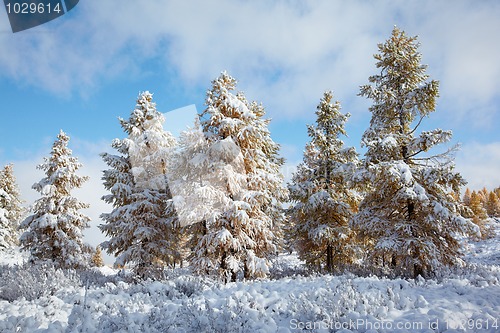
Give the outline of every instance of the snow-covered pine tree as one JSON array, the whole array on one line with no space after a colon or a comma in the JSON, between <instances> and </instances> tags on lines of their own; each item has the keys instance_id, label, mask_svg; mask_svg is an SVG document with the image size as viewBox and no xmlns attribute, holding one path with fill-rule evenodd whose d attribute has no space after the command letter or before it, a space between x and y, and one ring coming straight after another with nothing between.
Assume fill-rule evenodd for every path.
<instances>
[{"instance_id":1,"label":"snow-covered pine tree","mask_svg":"<svg viewBox=\"0 0 500 333\"><path fill-rule=\"evenodd\" d=\"M283 229L286 219L283 203L288 201L288 191L285 185L283 187L284 179L281 168L285 164L285 159L279 156L280 145L274 142L270 135L269 126L271 119L262 118L265 116L265 110L262 104L252 100L248 107L250 111L256 116L251 124L243 129L239 139L239 146L243 153L245 164L245 168L247 175L248 199L251 206L255 200L265 217L271 225L271 230L274 236L278 251L283 248L284 244L283 239ZM257 210L257 214L261 214Z\"/></svg>"},{"instance_id":2,"label":"snow-covered pine tree","mask_svg":"<svg viewBox=\"0 0 500 333\"><path fill-rule=\"evenodd\" d=\"M381 73L368 78L373 85L363 85L359 95L372 99L373 103L369 110L372 114L370 126L362 136L362 145L367 147L361 176L370 185L359 212L353 220L353 226L363 235L370 237L374 240L374 248L370 253L373 264L382 259L383 265L399 274L407 276L430 275L442 265L452 265L458 261L460 254L460 246L457 235L477 230L471 223L459 215L458 202L452 198L450 192L457 192L466 182L455 170L450 150L438 155L422 155L434 146L449 141L453 133L439 129L421 132L419 136L414 135L424 118L434 111L438 92L438 81L427 81L426 66L421 64L421 55L418 51L417 37L410 37L395 27L391 36L385 43L378 45L379 53L374 56Z\"/></svg>"},{"instance_id":3,"label":"snow-covered pine tree","mask_svg":"<svg viewBox=\"0 0 500 333\"><path fill-rule=\"evenodd\" d=\"M211 149L208 141L201 129L200 118L196 116L193 126L180 133L177 149L172 156L168 174L170 187L173 197L167 203L167 211L174 210L177 214L179 225L183 229L181 242L184 248L184 257L191 257L195 248L203 236L207 234L207 225L214 223L229 202L224 180L219 178L220 174L215 172L221 165L222 161L220 157L215 155L216 151ZM198 255L198 261L205 261L205 255ZM206 273L207 269L199 271ZM205 267L205 265L199 264L198 266Z\"/></svg>"},{"instance_id":4,"label":"snow-covered pine tree","mask_svg":"<svg viewBox=\"0 0 500 333\"><path fill-rule=\"evenodd\" d=\"M489 192L486 187L484 187L477 193L480 195L481 201L483 205L484 208L488 199Z\"/></svg>"},{"instance_id":5,"label":"snow-covered pine tree","mask_svg":"<svg viewBox=\"0 0 500 333\"><path fill-rule=\"evenodd\" d=\"M96 267L102 267L104 266L104 262L101 249L100 246L97 246L94 251L91 258L91 264Z\"/></svg>"},{"instance_id":6,"label":"snow-covered pine tree","mask_svg":"<svg viewBox=\"0 0 500 333\"><path fill-rule=\"evenodd\" d=\"M484 206L483 207L482 196L479 192L473 191L470 198L469 208L472 210L473 214L476 219L483 220L487 218L488 216L487 212Z\"/></svg>"},{"instance_id":7,"label":"snow-covered pine tree","mask_svg":"<svg viewBox=\"0 0 500 333\"><path fill-rule=\"evenodd\" d=\"M216 165L213 171L223 183L227 203L213 222L207 224L207 231L197 244L192 261L193 266L199 271L217 272L223 279L235 281L240 273L246 278L251 278L267 275L269 267L268 258L277 251L277 240L273 231L274 225L279 225L284 218L280 206L286 195L286 190L282 185L282 177L280 170L283 160L278 157L279 146L271 139L268 128L269 120L264 119L264 108L256 103L249 103L242 93L233 93L236 87L236 80L224 72L212 82L212 88L207 92L206 107L201 117L203 131L207 138L210 150Z\"/></svg>"},{"instance_id":8,"label":"snow-covered pine tree","mask_svg":"<svg viewBox=\"0 0 500 333\"><path fill-rule=\"evenodd\" d=\"M132 195L135 191L135 184L127 146L121 139L114 139L111 145L119 154L102 153L101 156L110 169L104 170L102 179L105 189L112 193L103 196L102 200L112 205L113 209L110 213L103 213L100 217L106 223L99 225L100 230L110 239L99 246L110 254L119 255L131 245L134 239L133 234L133 224L129 223L127 213L128 206L132 204Z\"/></svg>"},{"instance_id":9,"label":"snow-covered pine tree","mask_svg":"<svg viewBox=\"0 0 500 333\"><path fill-rule=\"evenodd\" d=\"M479 227L480 233L480 237L473 237L477 240L490 238L495 235L491 227L488 223L488 214L483 202L483 195L482 191L477 192L473 191L471 195L470 202L468 207L472 213L471 217L473 222Z\"/></svg>"},{"instance_id":10,"label":"snow-covered pine tree","mask_svg":"<svg viewBox=\"0 0 500 333\"><path fill-rule=\"evenodd\" d=\"M470 204L471 196L471 192L469 188L467 187L464 194L462 199L462 203L466 206L469 206Z\"/></svg>"},{"instance_id":11,"label":"snow-covered pine tree","mask_svg":"<svg viewBox=\"0 0 500 333\"><path fill-rule=\"evenodd\" d=\"M53 145L50 156L38 168L44 171L46 176L41 180L33 185L33 189L39 192L42 196L34 203L33 214L29 216L21 223L20 228L25 230L20 239L23 249L29 250L33 261L40 261L51 260L57 267L72 268L79 268L88 266L91 254L91 247L83 242L83 229L89 227L89 218L79 211L90 206L71 196L71 190L81 187L88 177L80 176L75 173L81 166L77 158L72 156L72 151L68 148L69 136L61 130Z\"/></svg>"},{"instance_id":12,"label":"snow-covered pine tree","mask_svg":"<svg viewBox=\"0 0 500 333\"><path fill-rule=\"evenodd\" d=\"M459 203L458 207L457 207L461 216L468 219L473 217L473 213L469 206L470 204L471 193L469 188L467 188L464 194L461 199L460 197L460 193L458 192L453 192L454 199Z\"/></svg>"},{"instance_id":13,"label":"snow-covered pine tree","mask_svg":"<svg viewBox=\"0 0 500 333\"><path fill-rule=\"evenodd\" d=\"M17 229L12 227L10 220L8 218L8 213L6 209L0 208L0 250L9 248L15 245L16 240L15 233ZM0 200L8 200L9 198L8 194L0 188Z\"/></svg>"},{"instance_id":14,"label":"snow-covered pine tree","mask_svg":"<svg viewBox=\"0 0 500 333\"><path fill-rule=\"evenodd\" d=\"M351 217L357 210L360 198L352 181L354 173L359 163L357 152L353 147L344 148L344 143L338 136L346 135L345 124L349 116L340 112L340 102L333 102L333 92L326 91L316 110L316 126L308 125L308 134L311 140L306 146L303 161L299 166L289 185L290 198L293 204L289 209L289 233L301 259L305 260L311 268L332 272L353 262L356 258L356 237L349 225Z\"/></svg>"},{"instance_id":15,"label":"snow-covered pine tree","mask_svg":"<svg viewBox=\"0 0 500 333\"><path fill-rule=\"evenodd\" d=\"M166 265L172 265L180 259L177 245L178 229L174 225L175 216L166 216L166 202L171 197L166 174L169 155L176 142L173 135L163 130L164 116L156 110L156 106L152 99L152 94L147 91L139 94L137 103L128 120L120 119L121 126L129 136L125 139L113 141L113 145L123 156L103 154L103 159L112 169L105 171L104 175L105 187L112 193L102 198L107 202L112 203L114 208L110 214L101 214L106 223L99 227L111 239L101 244L108 253L117 255L116 264L123 266L131 262L137 275L145 276Z\"/></svg>"},{"instance_id":16,"label":"snow-covered pine tree","mask_svg":"<svg viewBox=\"0 0 500 333\"><path fill-rule=\"evenodd\" d=\"M176 141L172 134L163 129L164 118L162 114L156 110L156 104L152 101L153 95L147 91L140 94L136 107L128 121L121 121L123 127L128 135L128 148L137 192L132 195L134 206L129 212L135 221L136 225L135 236L139 242L129 250L135 252L134 257L139 258L137 270L141 270L143 265L147 268L150 264L167 265L174 265L181 260L181 256L178 245L179 241L179 229L176 223L176 212L171 210L167 216L166 201L171 198L167 175L169 157L176 145Z\"/></svg>"},{"instance_id":17,"label":"snow-covered pine tree","mask_svg":"<svg viewBox=\"0 0 500 333\"><path fill-rule=\"evenodd\" d=\"M13 171L13 165L8 163L0 173L0 249L9 248L18 244L19 240L18 226L24 211L17 183Z\"/></svg>"},{"instance_id":18,"label":"snow-covered pine tree","mask_svg":"<svg viewBox=\"0 0 500 333\"><path fill-rule=\"evenodd\" d=\"M488 216L493 217L500 217L500 199L499 199L494 191L490 191L488 195L488 200L485 207L487 212Z\"/></svg>"}]
</instances>

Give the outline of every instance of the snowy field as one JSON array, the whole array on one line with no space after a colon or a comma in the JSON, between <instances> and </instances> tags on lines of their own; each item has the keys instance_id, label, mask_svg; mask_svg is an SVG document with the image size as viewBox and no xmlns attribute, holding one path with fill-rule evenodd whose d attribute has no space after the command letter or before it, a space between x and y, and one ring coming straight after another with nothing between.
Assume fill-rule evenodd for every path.
<instances>
[{"instance_id":1,"label":"snowy field","mask_svg":"<svg viewBox=\"0 0 500 333\"><path fill-rule=\"evenodd\" d=\"M278 257L273 273L274 278L267 280L222 284L212 280L193 276L184 268L169 272L169 279L161 282L134 282L131 278L108 268L82 274L57 271L49 267L41 270L19 266L27 257L14 251L1 254L0 279L0 332L297 332L301 331L314 332L500 332L500 221L495 223L497 238L467 244L466 267L443 274L442 278L431 280L386 279L374 277L360 277L348 274L340 276L310 275L293 254Z\"/></svg>"}]
</instances>

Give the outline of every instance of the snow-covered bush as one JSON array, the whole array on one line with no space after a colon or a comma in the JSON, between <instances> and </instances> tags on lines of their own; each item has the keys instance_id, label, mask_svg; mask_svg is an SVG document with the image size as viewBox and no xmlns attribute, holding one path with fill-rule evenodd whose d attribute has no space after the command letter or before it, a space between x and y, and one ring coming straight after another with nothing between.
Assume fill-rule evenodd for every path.
<instances>
[{"instance_id":1,"label":"snow-covered bush","mask_svg":"<svg viewBox=\"0 0 500 333\"><path fill-rule=\"evenodd\" d=\"M108 283L116 283L123 277L116 275L112 275L108 276L104 275L97 269L76 270L72 269L62 269L51 263L46 261L36 263L30 262L20 264L0 266L0 300L5 300L10 302L20 299L31 301L47 296L53 295L60 291L64 291L85 288L99 288L103 287Z\"/></svg>"},{"instance_id":2,"label":"snow-covered bush","mask_svg":"<svg viewBox=\"0 0 500 333\"><path fill-rule=\"evenodd\" d=\"M271 268L270 269L269 278L274 280L283 278L287 277L298 276L310 276L313 274L317 274L316 271L313 271L306 266L303 262L299 260L295 254L282 254L273 259Z\"/></svg>"},{"instance_id":3,"label":"snow-covered bush","mask_svg":"<svg viewBox=\"0 0 500 333\"><path fill-rule=\"evenodd\" d=\"M28 264L9 266L6 265L0 266L0 299L11 302L18 299L23 298L29 301L37 299L43 296L47 296L52 295L63 287L72 286L79 286L80 280L75 271L57 269L49 263L46 262L38 265Z\"/></svg>"},{"instance_id":4,"label":"snow-covered bush","mask_svg":"<svg viewBox=\"0 0 500 333\"><path fill-rule=\"evenodd\" d=\"M500 299L500 269L496 261L485 261L477 256L477 261L438 280L362 277L351 274L284 277L278 280L258 280L226 284L204 277L183 274L163 281L132 281L129 275L120 274L104 277L98 270L87 272L65 271L41 266L37 268L26 266L0 267L2 286L16 284L18 279L24 281L25 290L22 295L11 296L12 301L0 300L0 332L187 332L294 332L299 331L322 332L318 327L327 327L323 332L338 331L344 327L353 332L368 332L370 325L385 324L387 328L377 332L393 332L397 323L416 325L407 332L429 332L429 325L441 325L433 331L446 332L446 324L452 329L471 317L477 325L489 323L489 329L461 331L496 332ZM301 265L294 255L278 256L291 270ZM25 299L28 283L39 295ZM495 250L494 244L484 250ZM51 278L46 278L41 275L46 273ZM317 327L308 329L304 325ZM491 255L487 260L495 260Z\"/></svg>"},{"instance_id":5,"label":"snow-covered bush","mask_svg":"<svg viewBox=\"0 0 500 333\"><path fill-rule=\"evenodd\" d=\"M182 294L188 297L199 294L204 290L207 285L208 280L201 277L186 276L185 278L177 280L175 286L176 290Z\"/></svg>"}]
</instances>

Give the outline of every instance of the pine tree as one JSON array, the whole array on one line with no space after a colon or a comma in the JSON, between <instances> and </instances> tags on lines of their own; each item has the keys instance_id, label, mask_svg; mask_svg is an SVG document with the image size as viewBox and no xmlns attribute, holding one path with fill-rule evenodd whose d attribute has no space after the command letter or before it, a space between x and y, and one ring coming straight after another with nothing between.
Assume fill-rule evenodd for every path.
<instances>
[{"instance_id":1,"label":"pine tree","mask_svg":"<svg viewBox=\"0 0 500 333\"><path fill-rule=\"evenodd\" d=\"M168 175L170 188L173 196L167 203L168 210L176 212L178 218L179 226L183 228L181 242L183 246L183 258L193 259L193 252L202 237L207 234L207 224L213 224L229 202L226 191L226 184L219 173L213 171L227 164L216 150L210 148L208 141L200 126L198 115L194 122L194 126L180 133L178 147L172 157ZM199 255L199 260L203 261L206 255Z\"/></svg>"},{"instance_id":2,"label":"pine tree","mask_svg":"<svg viewBox=\"0 0 500 333\"><path fill-rule=\"evenodd\" d=\"M462 201L464 205L469 206L470 204L471 196L471 192L469 188L467 187L463 197Z\"/></svg>"},{"instance_id":3,"label":"pine tree","mask_svg":"<svg viewBox=\"0 0 500 333\"><path fill-rule=\"evenodd\" d=\"M96 267L102 267L104 266L104 262L101 249L100 250L100 246L97 246L92 256L91 260L91 264Z\"/></svg>"},{"instance_id":4,"label":"pine tree","mask_svg":"<svg viewBox=\"0 0 500 333\"><path fill-rule=\"evenodd\" d=\"M240 273L246 278L251 278L267 275L270 263L267 259L277 251L277 240L273 231L285 219L280 205L286 197L286 190L282 185L283 178L279 170L284 161L278 157L279 147L271 138L268 128L269 120L263 118L265 113L263 107L255 102L249 103L242 93L232 93L236 87L236 80L223 71L220 77L212 82L212 88L207 93L206 108L201 117L203 131L208 141L209 149L214 156L215 167L213 173L218 175L224 186L225 199L221 201L224 205L214 220L207 224L207 231L196 246L192 263L197 271L215 272L225 280L235 281Z\"/></svg>"},{"instance_id":5,"label":"pine tree","mask_svg":"<svg viewBox=\"0 0 500 333\"><path fill-rule=\"evenodd\" d=\"M138 97L136 106L128 120L120 119L122 127L128 135L126 139L113 141L113 145L124 155L120 156L103 154L104 159L112 169L104 173L105 187L112 192L103 198L106 202L113 203L114 209L110 214L101 214L106 223L100 226L101 230L112 239L103 243L102 246L108 253L117 255L116 263L123 266L129 263L135 264L134 269L137 274L145 277L168 264L172 264L179 259L176 242L178 232L174 225L175 216L166 216L166 202L171 196L166 175L169 155L171 150L175 145L175 140L171 134L163 130L164 116L156 110L156 106L152 99L152 94L148 92L142 92Z\"/></svg>"},{"instance_id":6,"label":"pine tree","mask_svg":"<svg viewBox=\"0 0 500 333\"><path fill-rule=\"evenodd\" d=\"M132 223L128 223L129 218L127 209L132 203L132 195L135 191L134 177L131 170L132 168L128 154L128 148L123 140L115 139L111 145L119 154L115 155L107 153L102 153L101 156L110 169L103 171L104 188L112 193L103 196L102 199L107 203L112 205L113 209L111 213L103 213L100 217L106 223L99 225L100 230L111 239L99 245L110 254L119 255L131 245L134 239L133 232Z\"/></svg>"},{"instance_id":7,"label":"pine tree","mask_svg":"<svg viewBox=\"0 0 500 333\"><path fill-rule=\"evenodd\" d=\"M21 223L20 227L26 230L21 236L20 241L23 248L29 250L33 261L43 260L50 260L57 266L67 268L76 268L88 266L90 259L91 247L83 242L83 229L89 227L89 218L79 211L90 206L81 202L71 195L71 190L81 187L88 177L79 176L74 173L82 166L76 157L72 157L72 152L67 146L70 138L61 130L54 144L49 158L45 158L45 162L37 167L45 172L46 177L33 185L33 189L39 192L42 196L34 203L33 214L29 216Z\"/></svg>"},{"instance_id":8,"label":"pine tree","mask_svg":"<svg viewBox=\"0 0 500 333\"><path fill-rule=\"evenodd\" d=\"M472 218L474 214L470 208L470 203L471 193L469 188L467 188L461 200L460 197L460 193L454 191L453 194L455 200L458 204L457 207L459 212L461 216L468 219Z\"/></svg>"},{"instance_id":9,"label":"pine tree","mask_svg":"<svg viewBox=\"0 0 500 333\"><path fill-rule=\"evenodd\" d=\"M494 191L490 191L488 195L488 199L486 203L486 209L488 216L493 217L500 217L500 200L497 196Z\"/></svg>"},{"instance_id":10,"label":"pine tree","mask_svg":"<svg viewBox=\"0 0 500 333\"><path fill-rule=\"evenodd\" d=\"M486 205L488 200L489 192L486 187L483 187L479 192L478 190L478 195L479 195L482 206L486 209Z\"/></svg>"},{"instance_id":11,"label":"pine tree","mask_svg":"<svg viewBox=\"0 0 500 333\"><path fill-rule=\"evenodd\" d=\"M18 245L19 235L17 230L24 211L22 206L22 202L16 180L13 172L13 168L12 164L8 164L0 172L0 249L5 248L9 248L13 246Z\"/></svg>"},{"instance_id":12,"label":"pine tree","mask_svg":"<svg viewBox=\"0 0 500 333\"><path fill-rule=\"evenodd\" d=\"M294 203L289 210L289 222L292 236L300 257L312 267L322 267L329 272L351 263L356 259L356 253L355 234L349 226L349 221L356 210L360 199L353 186L352 179L358 164L358 157L354 148L345 148L344 143L338 136L346 135L345 123L350 115L340 113L340 102L333 102L333 92L326 92L316 110L317 121L315 126L308 126L308 133L311 140L306 146L304 154L304 162L300 164L289 185L290 198Z\"/></svg>"},{"instance_id":13,"label":"pine tree","mask_svg":"<svg viewBox=\"0 0 500 333\"><path fill-rule=\"evenodd\" d=\"M178 215L179 222L182 226L186 226L209 219L212 219L214 214L217 214L217 207L222 204L218 201L225 198L225 188L221 188L225 182L219 182L217 174L211 171L216 168L220 162L215 155L215 151L211 150L207 139L201 130L199 120L197 116L193 127L181 132L179 139L178 148L172 157L172 161L169 169L169 184L174 197L172 200Z\"/></svg>"},{"instance_id":14,"label":"pine tree","mask_svg":"<svg viewBox=\"0 0 500 333\"><path fill-rule=\"evenodd\" d=\"M260 211L256 210L256 214L263 214L265 219L270 223L275 243L278 247L277 251L283 248L283 229L286 219L283 203L288 201L289 194L287 188L283 185L284 179L281 169L285 162L284 158L279 156L280 145L274 142L271 137L269 129L268 129L271 119L265 119L265 110L262 104L252 101L249 105L249 110L256 116L251 124L242 130L239 140L239 145L243 153L245 164L245 168L247 175L247 184L250 196L247 199L251 205L258 204Z\"/></svg>"},{"instance_id":15,"label":"pine tree","mask_svg":"<svg viewBox=\"0 0 500 333\"><path fill-rule=\"evenodd\" d=\"M414 135L424 118L434 111L438 94L438 81L427 81L426 66L421 64L421 55L418 51L417 37L410 37L395 27L390 39L378 45L379 53L374 56L381 73L368 78L373 85L363 85L359 95L372 99L373 103L369 110L372 114L370 126L362 136L362 146L367 147L363 167L359 174L360 179L370 184L368 191L353 222L353 226L364 236L372 238L375 243L370 255L373 264L379 263L401 275L409 276L430 275L442 265L451 265L459 261L460 247L457 235L478 230L459 214L458 204L449 193L458 191L466 182L455 170L450 150L438 155L420 154L429 151L432 147L450 140L452 132L439 129L421 132L419 136Z\"/></svg>"},{"instance_id":16,"label":"pine tree","mask_svg":"<svg viewBox=\"0 0 500 333\"><path fill-rule=\"evenodd\" d=\"M472 191L470 202L469 206L473 213L476 218L482 220L486 219L488 217L487 212L483 205L483 201L481 192Z\"/></svg>"},{"instance_id":17,"label":"pine tree","mask_svg":"<svg viewBox=\"0 0 500 333\"><path fill-rule=\"evenodd\" d=\"M469 207L473 214L472 219L473 223L477 225L480 231L480 234L473 237L475 240L486 239L494 236L493 231L487 221L488 216L487 211L483 203L483 195L482 191L477 192L473 191L471 195L471 198Z\"/></svg>"}]
</instances>

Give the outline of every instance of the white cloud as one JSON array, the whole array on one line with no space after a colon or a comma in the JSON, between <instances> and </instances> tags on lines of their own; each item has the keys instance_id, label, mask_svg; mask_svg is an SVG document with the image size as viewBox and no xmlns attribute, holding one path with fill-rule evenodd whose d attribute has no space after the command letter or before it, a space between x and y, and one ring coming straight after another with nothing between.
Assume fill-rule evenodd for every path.
<instances>
[{"instance_id":1,"label":"white cloud","mask_svg":"<svg viewBox=\"0 0 500 333\"><path fill-rule=\"evenodd\" d=\"M477 128L491 128L494 114L499 112L491 107L499 97L500 85L500 64L498 60L500 53L500 44L496 42L496 32L500 30L500 3L491 1L485 2L455 1L451 7L449 2L441 1L418 2L418 8L406 7L405 19L412 34L418 34L422 45L421 50L425 62L429 64L429 71L433 79L439 79L441 96L439 103L445 106L439 109L448 114L449 121L455 126L460 125L473 126Z\"/></svg>"},{"instance_id":2,"label":"white cloud","mask_svg":"<svg viewBox=\"0 0 500 333\"><path fill-rule=\"evenodd\" d=\"M164 113L165 121L163 126L164 130L169 132L176 137L183 131L193 127L195 119L198 113L197 112L196 105L193 104L183 107Z\"/></svg>"},{"instance_id":3,"label":"white cloud","mask_svg":"<svg viewBox=\"0 0 500 333\"><path fill-rule=\"evenodd\" d=\"M482 110L476 126L486 126L490 110L486 107L500 92L500 45L494 42L496 32L500 30L500 4L492 1L483 2L456 1L452 4L442 1L369 2L361 1L319 1L304 3L292 1L160 1L130 1L81 2L74 10L71 19L60 18L47 25L19 34L0 34L0 49L9 51L0 52L0 68L5 75L62 95L94 89L103 81L124 75L142 76L148 74L141 68L148 59L163 59L168 73L177 73L185 86L204 87L224 68L241 80L242 87L253 98L264 101L272 117L302 117L303 112L314 106L324 89L333 89L343 103L354 98L359 88L375 70L372 55L376 50L376 44L386 39L393 25L398 24L410 34L419 34L424 57L434 78L442 81L441 92L451 119L464 122L463 115L472 109ZM5 22L1 28L7 29Z\"/></svg>"},{"instance_id":4,"label":"white cloud","mask_svg":"<svg viewBox=\"0 0 500 333\"><path fill-rule=\"evenodd\" d=\"M297 170L297 166L302 162L302 160L298 160L296 161L292 161L288 162L288 161L281 167L281 171L284 177L284 183L285 185L291 182L293 175Z\"/></svg>"},{"instance_id":5,"label":"white cloud","mask_svg":"<svg viewBox=\"0 0 500 333\"><path fill-rule=\"evenodd\" d=\"M456 157L456 168L468 182L467 187L478 190L485 187L491 190L496 187L500 186L500 142L486 143L488 144L472 143L464 144L461 148Z\"/></svg>"}]
</instances>

